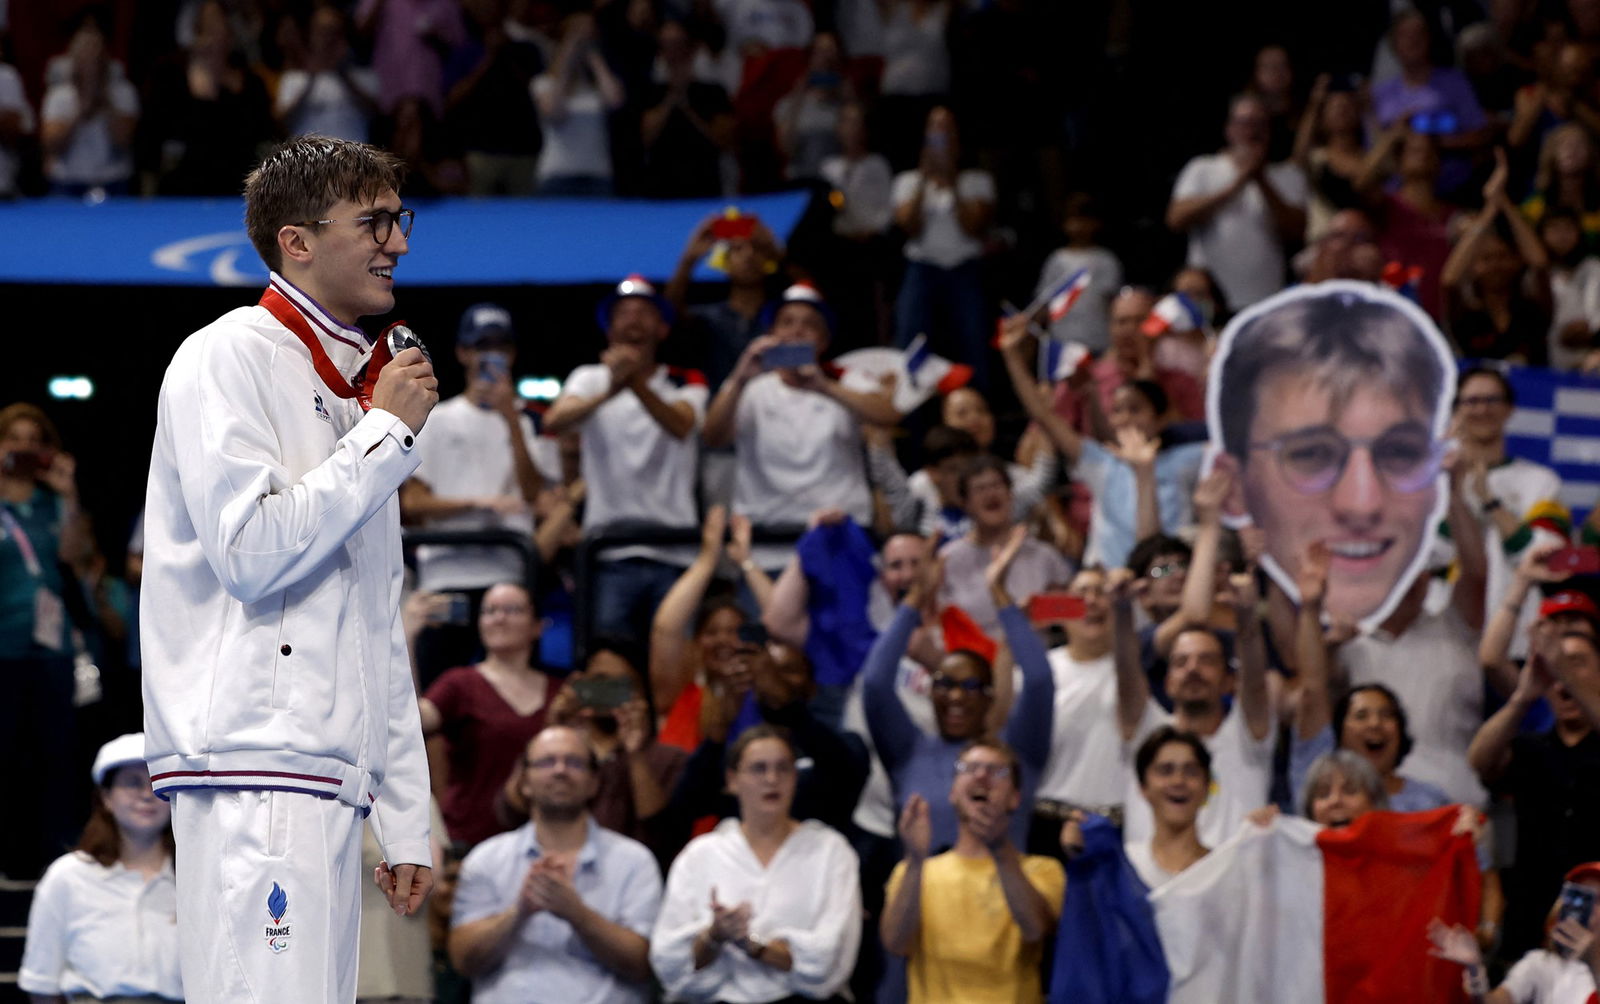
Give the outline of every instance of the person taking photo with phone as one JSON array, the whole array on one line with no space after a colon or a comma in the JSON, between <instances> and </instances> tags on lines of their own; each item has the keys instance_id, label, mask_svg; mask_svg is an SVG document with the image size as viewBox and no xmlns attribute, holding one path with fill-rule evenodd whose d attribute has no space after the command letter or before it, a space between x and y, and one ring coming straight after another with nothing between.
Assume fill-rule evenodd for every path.
<instances>
[{"instance_id":1,"label":"person taking photo with phone","mask_svg":"<svg viewBox=\"0 0 1600 1004\"><path fill-rule=\"evenodd\" d=\"M873 513L862 448L861 422L893 426L902 418L892 403L891 390L874 381L837 370L820 361L834 333L834 317L818 291L807 283L790 285L772 316L768 333L750 342L707 411L704 434L707 447L735 446L736 460L733 512L748 517L755 525L803 527L815 510L838 507L862 525L871 525ZM785 556L767 554L755 559L776 574Z\"/></svg>"},{"instance_id":2,"label":"person taking photo with phone","mask_svg":"<svg viewBox=\"0 0 1600 1004\"><path fill-rule=\"evenodd\" d=\"M595 776L597 787L589 809L598 825L633 838L649 847L665 867L671 842L663 837L659 818L682 774L687 755L684 751L658 742L641 669L645 655L641 647L625 639L601 636L590 641L586 666L569 676L554 696L549 709L549 724L576 728L596 756ZM502 823L514 823L527 815L515 772L505 784L499 811Z\"/></svg>"},{"instance_id":3,"label":"person taking photo with phone","mask_svg":"<svg viewBox=\"0 0 1600 1004\"><path fill-rule=\"evenodd\" d=\"M1545 920L1545 947L1531 950L1513 965L1501 984L1491 991L1477 939L1461 925L1446 925L1435 917L1427 931L1432 945L1429 954L1463 965L1463 987L1473 1004L1561 1004L1593 1000L1600 985L1600 912L1595 909L1600 889L1600 860L1579 864L1566 873L1558 895Z\"/></svg>"},{"instance_id":4,"label":"person taking photo with phone","mask_svg":"<svg viewBox=\"0 0 1600 1004\"><path fill-rule=\"evenodd\" d=\"M481 661L447 670L432 683L418 701L422 728L429 745L432 787L452 841L473 846L504 829L494 811L496 795L526 744L545 726L557 683L534 662L542 624L526 587L510 582L491 586L484 595L477 617L477 633L486 654ZM448 607L453 599L464 609L464 597L445 595L439 602Z\"/></svg>"},{"instance_id":5,"label":"person taking photo with phone","mask_svg":"<svg viewBox=\"0 0 1600 1004\"><path fill-rule=\"evenodd\" d=\"M460 318L455 353L466 377L465 391L441 402L430 419L435 429L422 449L422 464L401 490L403 520L429 530L506 530L530 536L534 528L533 508L545 483L559 484L561 472L556 442L538 437L534 422L513 386L512 369L516 359L516 335L510 311L486 301L469 307ZM521 554L508 547L446 544L417 547L417 586L419 590L463 594L471 607L463 618L429 625L418 635L416 653L420 686L426 689L443 670L469 663L479 650L474 624L488 588L498 582L523 582L527 576Z\"/></svg>"},{"instance_id":6,"label":"person taking photo with phone","mask_svg":"<svg viewBox=\"0 0 1600 1004\"><path fill-rule=\"evenodd\" d=\"M14 878L35 877L75 835L71 773L74 743L74 668L59 556L77 550L88 530L78 509L74 458L60 450L60 438L51 420L36 406L18 401L0 410L0 670L8 682L8 699L0 704L0 747L15 763L32 762L38 768L18 773L20 803L30 806L31 824L0 828L0 871Z\"/></svg>"}]
</instances>

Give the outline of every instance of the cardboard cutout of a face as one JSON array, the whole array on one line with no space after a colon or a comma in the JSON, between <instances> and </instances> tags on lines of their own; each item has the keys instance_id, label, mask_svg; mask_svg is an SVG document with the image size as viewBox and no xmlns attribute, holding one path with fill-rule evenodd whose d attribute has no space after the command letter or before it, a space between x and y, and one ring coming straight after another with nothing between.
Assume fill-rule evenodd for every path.
<instances>
[{"instance_id":1,"label":"cardboard cutout of a face","mask_svg":"<svg viewBox=\"0 0 1600 1004\"><path fill-rule=\"evenodd\" d=\"M1229 468L1235 477L1224 511L1230 525L1261 527L1266 542L1262 565L1277 584L1298 604L1297 574L1310 545L1321 542L1331 558L1324 608L1329 616L1349 619L1368 632L1391 613L1425 566L1448 500L1449 480L1442 468L1456 377L1453 353L1431 319L1417 305L1386 289L1350 280L1293 287L1243 311L1225 328L1211 364L1206 404L1212 466Z\"/></svg>"}]
</instances>

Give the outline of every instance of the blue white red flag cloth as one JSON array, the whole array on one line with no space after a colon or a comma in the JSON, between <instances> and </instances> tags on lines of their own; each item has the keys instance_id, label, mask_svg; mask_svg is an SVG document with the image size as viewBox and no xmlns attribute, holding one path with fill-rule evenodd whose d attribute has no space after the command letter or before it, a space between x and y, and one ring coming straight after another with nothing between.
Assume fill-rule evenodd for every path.
<instances>
[{"instance_id":1,"label":"blue white red flag cloth","mask_svg":"<svg viewBox=\"0 0 1600 1004\"><path fill-rule=\"evenodd\" d=\"M973 373L971 366L964 363L956 363L930 352L925 334L918 334L904 350L882 347L857 349L835 357L834 364L840 369L875 381L890 373L894 378L893 399L896 409L906 415L937 394L943 395L968 383Z\"/></svg>"},{"instance_id":2,"label":"blue white red flag cloth","mask_svg":"<svg viewBox=\"0 0 1600 1004\"><path fill-rule=\"evenodd\" d=\"M1050 323L1056 323L1071 310L1091 284L1091 276L1088 268L1082 268L1070 274L1057 286L1043 297Z\"/></svg>"},{"instance_id":3,"label":"blue white red flag cloth","mask_svg":"<svg viewBox=\"0 0 1600 1004\"><path fill-rule=\"evenodd\" d=\"M1199 306L1192 298L1181 292L1174 292L1166 295L1157 303L1141 326L1142 333L1153 338L1166 333L1182 333L1203 328L1205 321L1204 314Z\"/></svg>"},{"instance_id":4,"label":"blue white red flag cloth","mask_svg":"<svg viewBox=\"0 0 1600 1004\"><path fill-rule=\"evenodd\" d=\"M1054 339L1041 339L1039 351L1039 367L1041 378L1054 382L1064 381L1073 375L1090 357L1089 350L1080 343L1059 341Z\"/></svg>"},{"instance_id":5,"label":"blue white red flag cloth","mask_svg":"<svg viewBox=\"0 0 1600 1004\"><path fill-rule=\"evenodd\" d=\"M1094 850L1104 876L1069 875L1050 996L1053 1004L1087 1001L1167 1001L1173 1004L1277 1004L1372 1004L1464 1001L1460 966L1429 955L1428 922L1436 916L1448 924L1477 924L1481 878L1471 837L1454 833L1459 806L1423 813L1370 812L1341 829L1322 828L1302 818L1280 817L1267 827L1245 824L1236 836L1138 902L1142 886L1130 880L1120 848ZM1164 962L1166 986L1150 985ZM1073 905L1075 894L1090 901Z\"/></svg>"}]
</instances>

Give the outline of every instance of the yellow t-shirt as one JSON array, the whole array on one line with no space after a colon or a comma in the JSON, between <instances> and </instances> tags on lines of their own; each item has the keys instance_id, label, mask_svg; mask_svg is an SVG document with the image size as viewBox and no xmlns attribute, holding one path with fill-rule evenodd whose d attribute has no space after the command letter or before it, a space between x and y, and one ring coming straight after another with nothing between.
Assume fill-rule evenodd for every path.
<instances>
[{"instance_id":1,"label":"yellow t-shirt","mask_svg":"<svg viewBox=\"0 0 1600 1004\"><path fill-rule=\"evenodd\" d=\"M909 1004L1036 1004L1043 1000L1039 971L1044 941L1026 946L1007 905L994 860L987 856L972 858L949 852L929 858L923 865L920 927L908 964ZM1056 859L1040 856L1023 856L1022 872L1049 904L1053 916L1059 917L1066 881L1063 868ZM905 864L900 862L889 879L886 896L892 900L904 876Z\"/></svg>"}]
</instances>

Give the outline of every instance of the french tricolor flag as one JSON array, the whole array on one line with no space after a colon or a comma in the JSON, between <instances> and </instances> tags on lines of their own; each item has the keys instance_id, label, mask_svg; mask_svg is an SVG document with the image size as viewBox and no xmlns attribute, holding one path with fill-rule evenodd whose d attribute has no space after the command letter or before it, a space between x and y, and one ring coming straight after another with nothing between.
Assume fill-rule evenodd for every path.
<instances>
[{"instance_id":1,"label":"french tricolor flag","mask_svg":"<svg viewBox=\"0 0 1600 1004\"><path fill-rule=\"evenodd\" d=\"M1071 310L1092 282L1088 268L1082 268L1068 276L1063 282L1047 295L1046 304L1048 318L1052 324L1058 321Z\"/></svg>"},{"instance_id":2,"label":"french tricolor flag","mask_svg":"<svg viewBox=\"0 0 1600 1004\"><path fill-rule=\"evenodd\" d=\"M1090 356L1089 350L1078 342L1064 342L1051 338L1040 340L1039 372L1042 378L1055 383L1069 379Z\"/></svg>"},{"instance_id":3,"label":"french tricolor flag","mask_svg":"<svg viewBox=\"0 0 1600 1004\"><path fill-rule=\"evenodd\" d=\"M1204 325L1204 316L1199 306L1192 298L1181 292L1174 292L1165 296L1157 303L1141 326L1142 333L1152 338L1168 333L1183 333L1199 329Z\"/></svg>"},{"instance_id":4,"label":"french tricolor flag","mask_svg":"<svg viewBox=\"0 0 1600 1004\"><path fill-rule=\"evenodd\" d=\"M1433 917L1471 928L1477 925L1481 884L1472 837L1453 832L1461 807L1451 806L1422 813L1368 812L1346 828L1324 829L1305 819L1280 817L1264 828L1251 823L1196 864L1152 891L1146 890L1124 855L1119 831L1100 816L1084 824L1085 852L1070 860L1049 1000L1053 1003L1112 1000L1124 1004L1278 1004L1357 1004L1464 1001L1460 966L1429 955L1428 924Z\"/></svg>"}]
</instances>

